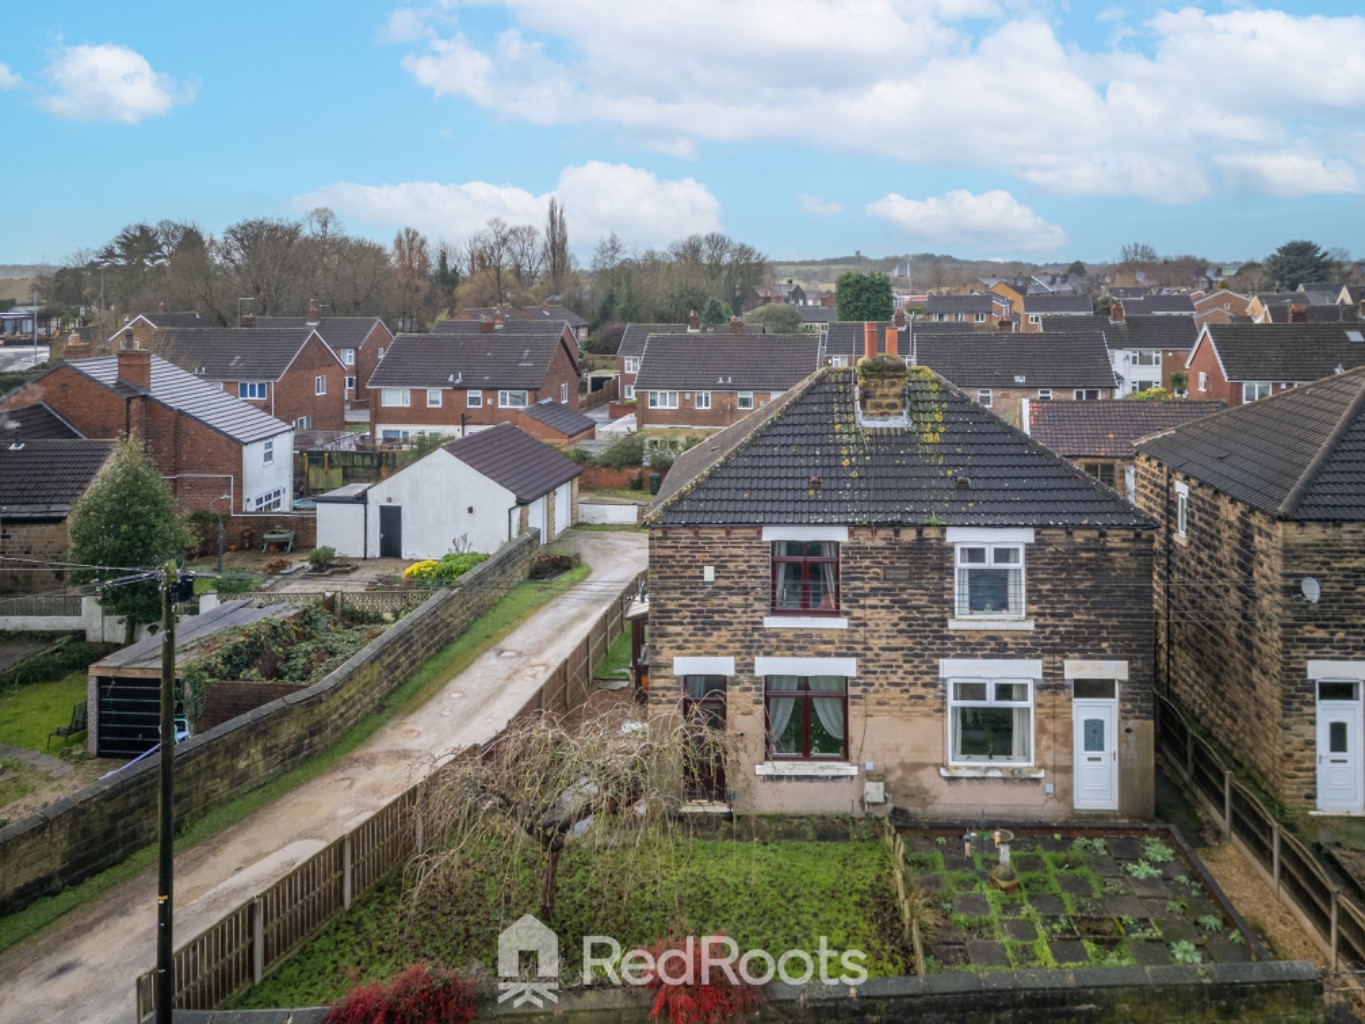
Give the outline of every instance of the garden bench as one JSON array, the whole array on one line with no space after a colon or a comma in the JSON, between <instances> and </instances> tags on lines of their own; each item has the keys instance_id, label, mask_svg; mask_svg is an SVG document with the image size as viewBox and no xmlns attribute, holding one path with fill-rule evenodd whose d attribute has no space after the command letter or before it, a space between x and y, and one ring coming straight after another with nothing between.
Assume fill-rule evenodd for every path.
<instances>
[{"instance_id":1,"label":"garden bench","mask_svg":"<svg viewBox=\"0 0 1365 1024\"><path fill-rule=\"evenodd\" d=\"M64 740L74 734L87 730L88 716L87 702L83 701L78 704L74 705L70 722L67 726L60 727L49 734L47 738L47 743L49 750L51 738L55 736L61 736Z\"/></svg>"}]
</instances>

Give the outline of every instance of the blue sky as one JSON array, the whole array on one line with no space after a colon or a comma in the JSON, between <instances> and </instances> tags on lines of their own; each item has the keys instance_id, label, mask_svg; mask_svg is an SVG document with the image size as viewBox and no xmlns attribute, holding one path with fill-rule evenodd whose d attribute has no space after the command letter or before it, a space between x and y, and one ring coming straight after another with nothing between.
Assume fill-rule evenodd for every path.
<instances>
[{"instance_id":1,"label":"blue sky","mask_svg":"<svg viewBox=\"0 0 1365 1024\"><path fill-rule=\"evenodd\" d=\"M186 219L213 233L246 216L296 216L315 205L332 205L347 230L386 242L405 224L457 243L492 216L541 225L550 194L565 202L571 243L583 255L610 230L634 248L662 244L693 231L722 230L778 258L933 251L984 258L1105 261L1127 241L1147 241L1164 254L1198 253L1215 261L1262 257L1287 239L1306 238L1365 257L1365 20L1358 3L1206 4L1200 7L1004 0L491 0L420 4L286 0L209 5L132 0L119 4L73 1L7 10L0 67L0 120L7 136L0 263L56 262L138 220Z\"/></svg>"}]
</instances>

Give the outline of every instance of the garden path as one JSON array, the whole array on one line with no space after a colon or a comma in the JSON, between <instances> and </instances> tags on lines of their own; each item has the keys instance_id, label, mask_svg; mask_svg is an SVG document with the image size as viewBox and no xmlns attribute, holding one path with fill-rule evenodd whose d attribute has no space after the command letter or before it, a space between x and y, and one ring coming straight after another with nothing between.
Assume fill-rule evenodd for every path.
<instances>
[{"instance_id":1,"label":"garden path","mask_svg":"<svg viewBox=\"0 0 1365 1024\"><path fill-rule=\"evenodd\" d=\"M366 743L321 775L212 838L176 856L175 929L178 947L365 819L433 769L447 752L491 739L570 652L628 581L647 566L647 544L643 533L573 531L557 546L577 550L594 571L589 578L540 610L455 678L425 705L386 723ZM135 1017L133 991L136 977L155 965L156 869L150 869L64 917L34 938L0 955L0 1024L24 1024L41 1019L89 1024L130 1024Z\"/></svg>"}]
</instances>

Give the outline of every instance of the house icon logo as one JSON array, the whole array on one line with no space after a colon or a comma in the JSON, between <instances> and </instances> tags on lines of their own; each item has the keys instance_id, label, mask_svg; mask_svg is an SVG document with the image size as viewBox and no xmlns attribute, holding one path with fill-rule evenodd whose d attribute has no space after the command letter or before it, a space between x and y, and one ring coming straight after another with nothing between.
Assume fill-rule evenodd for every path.
<instances>
[{"instance_id":1,"label":"house icon logo","mask_svg":"<svg viewBox=\"0 0 1365 1024\"><path fill-rule=\"evenodd\" d=\"M553 931L532 915L526 914L500 933L498 943L499 1004L512 999L512 1007L518 1007L529 1002L535 1007L543 1008L546 1000L557 1003L559 967L558 939ZM521 966L523 953L533 953L535 961L530 981L524 978Z\"/></svg>"}]
</instances>

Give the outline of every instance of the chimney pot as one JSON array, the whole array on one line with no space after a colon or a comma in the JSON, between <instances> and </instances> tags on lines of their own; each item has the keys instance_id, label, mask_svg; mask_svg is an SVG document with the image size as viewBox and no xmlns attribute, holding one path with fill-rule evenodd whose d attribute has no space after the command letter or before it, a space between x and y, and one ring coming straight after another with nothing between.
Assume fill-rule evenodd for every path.
<instances>
[{"instance_id":1,"label":"chimney pot","mask_svg":"<svg viewBox=\"0 0 1365 1024\"><path fill-rule=\"evenodd\" d=\"M898 354L898 330L894 327L890 327L885 330L885 350L888 355L894 356Z\"/></svg>"},{"instance_id":2,"label":"chimney pot","mask_svg":"<svg viewBox=\"0 0 1365 1024\"><path fill-rule=\"evenodd\" d=\"M695 333L700 331L701 325L699 317L695 310L689 311L687 331L690 333Z\"/></svg>"},{"instance_id":3,"label":"chimney pot","mask_svg":"<svg viewBox=\"0 0 1365 1024\"><path fill-rule=\"evenodd\" d=\"M871 359L875 358L877 354L877 349L876 332L877 328L875 322L864 322L864 358Z\"/></svg>"}]
</instances>

